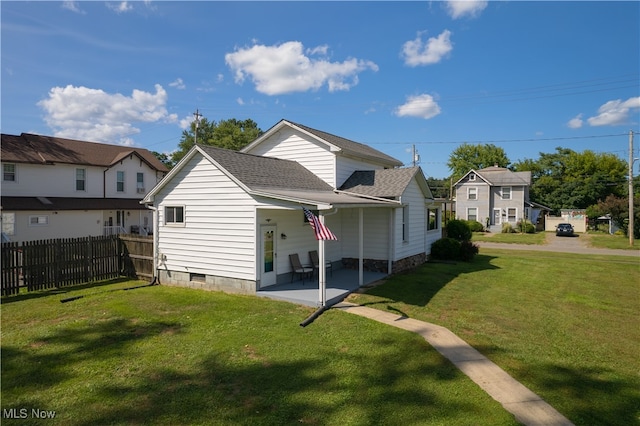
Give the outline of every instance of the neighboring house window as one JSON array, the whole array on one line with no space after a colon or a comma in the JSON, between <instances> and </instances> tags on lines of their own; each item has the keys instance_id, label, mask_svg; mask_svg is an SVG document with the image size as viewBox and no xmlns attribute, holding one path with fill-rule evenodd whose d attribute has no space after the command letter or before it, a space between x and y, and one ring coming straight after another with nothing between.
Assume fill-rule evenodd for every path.
<instances>
[{"instance_id":1,"label":"neighboring house window","mask_svg":"<svg viewBox=\"0 0 640 426\"><path fill-rule=\"evenodd\" d=\"M137 175L137 193L145 193L144 177L144 173L138 172Z\"/></svg>"},{"instance_id":2,"label":"neighboring house window","mask_svg":"<svg viewBox=\"0 0 640 426\"><path fill-rule=\"evenodd\" d=\"M15 233L15 213L2 213L1 217L2 221L2 233L6 234L7 235L14 235Z\"/></svg>"},{"instance_id":3,"label":"neighboring house window","mask_svg":"<svg viewBox=\"0 0 640 426\"><path fill-rule=\"evenodd\" d=\"M407 242L409 239L409 208L408 206L403 208L403 217L402 228L403 242Z\"/></svg>"},{"instance_id":4,"label":"neighboring house window","mask_svg":"<svg viewBox=\"0 0 640 426\"><path fill-rule=\"evenodd\" d=\"M165 206L165 224L168 225L184 224L184 206Z\"/></svg>"},{"instance_id":5,"label":"neighboring house window","mask_svg":"<svg viewBox=\"0 0 640 426\"><path fill-rule=\"evenodd\" d=\"M516 222L517 216L517 209L515 208L507 208L507 220L510 222Z\"/></svg>"},{"instance_id":6,"label":"neighboring house window","mask_svg":"<svg viewBox=\"0 0 640 426\"><path fill-rule=\"evenodd\" d=\"M125 180L124 171L117 171L117 186L116 188L117 192L124 192L125 188Z\"/></svg>"},{"instance_id":7,"label":"neighboring house window","mask_svg":"<svg viewBox=\"0 0 640 426\"><path fill-rule=\"evenodd\" d=\"M46 215L42 215L40 216L29 216L29 226L47 226L49 223L49 217Z\"/></svg>"},{"instance_id":8,"label":"neighboring house window","mask_svg":"<svg viewBox=\"0 0 640 426\"><path fill-rule=\"evenodd\" d=\"M427 229L429 230L433 230L438 229L439 223L439 209L435 208L432 208L428 209L428 220Z\"/></svg>"},{"instance_id":9,"label":"neighboring house window","mask_svg":"<svg viewBox=\"0 0 640 426\"><path fill-rule=\"evenodd\" d=\"M469 181L475 181L476 179L476 175L474 173L470 173L472 174L469 174Z\"/></svg>"},{"instance_id":10,"label":"neighboring house window","mask_svg":"<svg viewBox=\"0 0 640 426\"><path fill-rule=\"evenodd\" d=\"M86 170L84 169L76 169L76 191L85 191L86 189Z\"/></svg>"},{"instance_id":11,"label":"neighboring house window","mask_svg":"<svg viewBox=\"0 0 640 426\"><path fill-rule=\"evenodd\" d=\"M477 208L475 207L469 207L471 208L467 208L467 220L472 221L477 221Z\"/></svg>"},{"instance_id":12,"label":"neighboring house window","mask_svg":"<svg viewBox=\"0 0 640 426\"><path fill-rule=\"evenodd\" d=\"M504 200L510 200L511 198L511 187L502 187L501 190L501 198Z\"/></svg>"},{"instance_id":13,"label":"neighboring house window","mask_svg":"<svg viewBox=\"0 0 640 426\"><path fill-rule=\"evenodd\" d=\"M477 200L477 192L478 192L476 187L472 187L468 188L468 199L471 200Z\"/></svg>"},{"instance_id":14,"label":"neighboring house window","mask_svg":"<svg viewBox=\"0 0 640 426\"><path fill-rule=\"evenodd\" d=\"M8 182L15 182L16 180L16 165L14 164L9 164L5 163L4 165L3 163L3 181Z\"/></svg>"}]
</instances>

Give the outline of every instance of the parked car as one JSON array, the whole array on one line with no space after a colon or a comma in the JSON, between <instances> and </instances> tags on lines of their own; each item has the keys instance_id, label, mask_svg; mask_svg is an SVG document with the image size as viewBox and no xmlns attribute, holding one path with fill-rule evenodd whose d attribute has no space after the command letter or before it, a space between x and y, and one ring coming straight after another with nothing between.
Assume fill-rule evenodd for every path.
<instances>
[{"instance_id":1,"label":"parked car","mask_svg":"<svg viewBox=\"0 0 640 426\"><path fill-rule=\"evenodd\" d=\"M556 226L556 236L573 236L574 234L574 230L572 225L568 223L562 223Z\"/></svg>"}]
</instances>

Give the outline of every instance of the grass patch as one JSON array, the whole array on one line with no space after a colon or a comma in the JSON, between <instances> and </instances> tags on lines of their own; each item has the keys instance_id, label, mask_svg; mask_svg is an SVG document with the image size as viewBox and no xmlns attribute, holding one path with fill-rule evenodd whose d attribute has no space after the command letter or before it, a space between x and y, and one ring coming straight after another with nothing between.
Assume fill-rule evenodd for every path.
<instances>
[{"instance_id":1,"label":"grass patch","mask_svg":"<svg viewBox=\"0 0 640 426\"><path fill-rule=\"evenodd\" d=\"M615 235L596 233L588 233L588 237L589 246L597 248L617 249L626 250L640 250L640 240L634 240L634 245L630 246L629 242L629 238L626 236Z\"/></svg>"},{"instance_id":2,"label":"grass patch","mask_svg":"<svg viewBox=\"0 0 640 426\"><path fill-rule=\"evenodd\" d=\"M638 374L638 355L640 348L640 330L637 319L640 308L640 294L638 286L640 271L637 258L502 250L483 248L474 261L455 264L429 263L413 273L395 276L365 294L351 295L350 301L445 326L461 337L547 401L577 425L640 425L640 380Z\"/></svg>"},{"instance_id":3,"label":"grass patch","mask_svg":"<svg viewBox=\"0 0 640 426\"><path fill-rule=\"evenodd\" d=\"M55 411L55 418L46 422L53 425L138 424L175 425L275 425L298 424L325 425L412 425L516 425L515 419L417 335L337 310L329 310L310 326L302 329L298 324L312 312L310 308L254 297L159 286L112 292L141 283L119 281L62 293L44 293L2 299L2 424L41 424L31 416L32 409ZM28 410L28 419L7 419L10 410ZM60 299L74 295L87 297L63 304Z\"/></svg>"},{"instance_id":4,"label":"grass patch","mask_svg":"<svg viewBox=\"0 0 640 426\"><path fill-rule=\"evenodd\" d=\"M544 232L538 232L533 234L519 233L473 233L472 237L472 241L477 242L489 242L500 243L521 244L540 245L545 244L546 236Z\"/></svg>"}]
</instances>

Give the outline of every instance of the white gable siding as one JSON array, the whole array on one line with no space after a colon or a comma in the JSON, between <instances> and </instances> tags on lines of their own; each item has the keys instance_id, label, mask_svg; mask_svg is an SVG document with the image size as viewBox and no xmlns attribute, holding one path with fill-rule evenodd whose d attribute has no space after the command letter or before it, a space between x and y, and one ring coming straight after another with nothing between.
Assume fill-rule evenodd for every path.
<instances>
[{"instance_id":1,"label":"white gable siding","mask_svg":"<svg viewBox=\"0 0 640 426\"><path fill-rule=\"evenodd\" d=\"M415 179L412 179L401 198L402 203L408 206L409 211L408 216L409 222L408 235L407 239L403 242L402 222L403 224L403 208L396 209L395 224L395 230L396 252L393 260L396 260L426 252L425 242L426 224L426 215L425 198L420 188Z\"/></svg>"},{"instance_id":2,"label":"white gable siding","mask_svg":"<svg viewBox=\"0 0 640 426\"><path fill-rule=\"evenodd\" d=\"M337 156L336 161L336 166L337 168L336 173L337 179L337 183L336 187L340 187L355 171L362 170L370 170L383 169L383 166L361 160L356 159L349 157L341 156Z\"/></svg>"},{"instance_id":3,"label":"white gable siding","mask_svg":"<svg viewBox=\"0 0 640 426\"><path fill-rule=\"evenodd\" d=\"M255 202L252 198L212 164L197 153L160 192L156 197L159 205L159 251L165 260L166 269L176 271L212 275L251 280L256 280L255 271ZM185 223L183 227L165 225L164 206L184 206Z\"/></svg>"},{"instance_id":4,"label":"white gable siding","mask_svg":"<svg viewBox=\"0 0 640 426\"><path fill-rule=\"evenodd\" d=\"M286 128L278 132L252 149L249 153L255 155L264 156L296 161L333 187L335 187L335 155L329 151L327 147L301 133L297 132L290 128Z\"/></svg>"},{"instance_id":5,"label":"white gable siding","mask_svg":"<svg viewBox=\"0 0 640 426\"><path fill-rule=\"evenodd\" d=\"M2 182L2 195L7 196L38 196L51 197L106 198L133 198L142 199L145 194L137 193L136 186L137 172L143 172L146 191L150 190L160 178L160 173L158 174L136 156L128 157L120 163L105 172L105 168L95 166L64 164L44 165L16 163L16 182ZM85 191L76 191L76 169L85 169ZM116 192L116 170L125 171L125 192Z\"/></svg>"}]
</instances>

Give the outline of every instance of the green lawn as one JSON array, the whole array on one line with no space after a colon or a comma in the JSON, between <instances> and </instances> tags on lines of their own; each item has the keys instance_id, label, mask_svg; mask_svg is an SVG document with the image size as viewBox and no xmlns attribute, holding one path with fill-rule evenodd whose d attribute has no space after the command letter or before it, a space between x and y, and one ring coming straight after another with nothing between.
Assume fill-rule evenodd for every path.
<instances>
[{"instance_id":1,"label":"green lawn","mask_svg":"<svg viewBox=\"0 0 640 426\"><path fill-rule=\"evenodd\" d=\"M351 296L350 301L445 326L457 334L547 401L577 425L640 425L640 379L638 374L640 346L640 330L638 319L640 308L640 264L637 258L502 250L481 248L474 262L453 264L435 263L426 264L416 272L396 276L365 294Z\"/></svg>"},{"instance_id":2,"label":"green lawn","mask_svg":"<svg viewBox=\"0 0 640 426\"><path fill-rule=\"evenodd\" d=\"M133 282L119 282L56 294L45 293L2 299L2 424L101 425L283 425L300 424L323 425L516 425L514 418L417 335L332 309L304 329L299 325L314 309L260 298L161 286L124 291L109 291L132 286ZM32 410L55 412L55 419L45 421L34 419ZM61 304L61 298L87 293L87 297ZM11 413L28 418L19 420L8 419Z\"/></svg>"},{"instance_id":3,"label":"green lawn","mask_svg":"<svg viewBox=\"0 0 640 426\"><path fill-rule=\"evenodd\" d=\"M472 241L477 242L491 242L500 243L523 244L532 244L534 245L545 244L546 237L545 232L538 232L533 234L519 233L473 233L472 237Z\"/></svg>"},{"instance_id":4,"label":"green lawn","mask_svg":"<svg viewBox=\"0 0 640 426\"><path fill-rule=\"evenodd\" d=\"M596 248L618 249L627 250L640 250L640 240L634 240L634 244L632 247L629 243L629 239L627 236L603 234L604 233L590 233L587 234L589 245Z\"/></svg>"}]
</instances>

